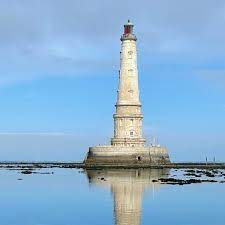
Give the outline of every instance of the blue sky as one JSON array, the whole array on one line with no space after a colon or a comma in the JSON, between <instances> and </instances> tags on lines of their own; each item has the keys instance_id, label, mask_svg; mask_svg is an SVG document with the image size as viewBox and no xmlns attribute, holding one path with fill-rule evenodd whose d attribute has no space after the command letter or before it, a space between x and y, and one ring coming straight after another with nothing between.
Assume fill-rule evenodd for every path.
<instances>
[{"instance_id":1,"label":"blue sky","mask_svg":"<svg viewBox=\"0 0 225 225\"><path fill-rule=\"evenodd\" d=\"M214 2L209 0L189 1L172 0L144 1L131 2L127 1L80 1L70 0L60 1L56 0L34 1L12 1L0 0L0 145L0 159L5 160L60 160L82 160L89 146L102 143L107 144L113 134L113 125L112 114L114 113L119 65L120 37L124 23L130 18L135 25L135 33L138 38L138 57L140 90L144 116L144 133L148 140L153 136L157 136L159 142L169 148L172 159L181 161L194 160L204 160L207 155L211 160L214 155L219 159L225 161L225 61L225 2L221 0Z\"/></svg>"}]
</instances>

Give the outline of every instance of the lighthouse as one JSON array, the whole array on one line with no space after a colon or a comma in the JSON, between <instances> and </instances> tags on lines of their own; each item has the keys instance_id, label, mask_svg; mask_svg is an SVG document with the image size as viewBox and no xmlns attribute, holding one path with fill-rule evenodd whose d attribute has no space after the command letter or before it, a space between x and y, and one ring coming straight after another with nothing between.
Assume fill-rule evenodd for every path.
<instances>
[{"instance_id":1,"label":"lighthouse","mask_svg":"<svg viewBox=\"0 0 225 225\"><path fill-rule=\"evenodd\" d=\"M142 133L143 115L141 111L141 104L139 94L138 76L137 55L137 49L136 45L137 39L133 31L134 25L129 20L124 26L123 34L120 39L121 40L120 63L120 68L118 76L119 83L117 92L116 111L113 116L114 122L114 134L110 145L102 145L90 147L87 155L84 161L86 167L131 167L148 167L154 165L162 165L170 163L168 152L165 147L157 146L145 146L146 141Z\"/></svg>"},{"instance_id":2,"label":"lighthouse","mask_svg":"<svg viewBox=\"0 0 225 225\"><path fill-rule=\"evenodd\" d=\"M124 25L124 32L121 38L120 66L119 75L119 81L118 94L116 106L116 112L114 115L114 138L112 138L111 142L113 146L130 147L134 148L137 147L141 147L145 145L145 140L142 136L142 124L143 116L141 112L141 105L139 97L138 79L137 56L136 43L137 39L133 32L133 25L129 20L128 23Z\"/></svg>"}]
</instances>

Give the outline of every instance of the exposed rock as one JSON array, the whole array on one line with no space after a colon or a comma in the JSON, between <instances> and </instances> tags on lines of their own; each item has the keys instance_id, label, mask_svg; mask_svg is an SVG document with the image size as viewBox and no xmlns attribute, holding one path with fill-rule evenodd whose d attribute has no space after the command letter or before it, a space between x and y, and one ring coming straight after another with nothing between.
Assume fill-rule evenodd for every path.
<instances>
[{"instance_id":1,"label":"exposed rock","mask_svg":"<svg viewBox=\"0 0 225 225\"><path fill-rule=\"evenodd\" d=\"M185 180L181 179L167 178L160 178L159 181L161 181L162 184L173 184L173 185L175 184L180 185L191 184L196 183L211 182L218 182L215 180L208 180L192 179Z\"/></svg>"},{"instance_id":2,"label":"exposed rock","mask_svg":"<svg viewBox=\"0 0 225 225\"><path fill-rule=\"evenodd\" d=\"M153 183L157 183L159 181L157 180L152 180Z\"/></svg>"},{"instance_id":3,"label":"exposed rock","mask_svg":"<svg viewBox=\"0 0 225 225\"><path fill-rule=\"evenodd\" d=\"M195 170L186 170L187 173L191 173L192 174L196 172Z\"/></svg>"},{"instance_id":4,"label":"exposed rock","mask_svg":"<svg viewBox=\"0 0 225 225\"><path fill-rule=\"evenodd\" d=\"M217 183L219 181L213 180L202 180L202 182L208 182L213 183Z\"/></svg>"},{"instance_id":5,"label":"exposed rock","mask_svg":"<svg viewBox=\"0 0 225 225\"><path fill-rule=\"evenodd\" d=\"M216 176L208 171L205 171L205 176L210 177L214 177Z\"/></svg>"},{"instance_id":6,"label":"exposed rock","mask_svg":"<svg viewBox=\"0 0 225 225\"><path fill-rule=\"evenodd\" d=\"M23 174L32 174L32 171L28 170L24 170L20 172Z\"/></svg>"}]
</instances>

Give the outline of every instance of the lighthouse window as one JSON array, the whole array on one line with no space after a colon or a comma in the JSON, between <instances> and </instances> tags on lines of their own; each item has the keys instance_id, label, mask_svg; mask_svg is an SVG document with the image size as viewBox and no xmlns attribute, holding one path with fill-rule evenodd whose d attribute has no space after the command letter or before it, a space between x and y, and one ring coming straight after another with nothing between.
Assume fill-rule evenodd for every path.
<instances>
[{"instance_id":1,"label":"lighthouse window","mask_svg":"<svg viewBox=\"0 0 225 225\"><path fill-rule=\"evenodd\" d=\"M129 92L131 97L133 97L134 91L132 90L127 91Z\"/></svg>"},{"instance_id":2,"label":"lighthouse window","mask_svg":"<svg viewBox=\"0 0 225 225\"><path fill-rule=\"evenodd\" d=\"M132 57L133 51L129 51L128 53L129 57L127 58L132 59Z\"/></svg>"},{"instance_id":3,"label":"lighthouse window","mask_svg":"<svg viewBox=\"0 0 225 225\"><path fill-rule=\"evenodd\" d=\"M137 158L138 161L141 161L142 159L141 155L140 157L139 155Z\"/></svg>"},{"instance_id":4,"label":"lighthouse window","mask_svg":"<svg viewBox=\"0 0 225 225\"><path fill-rule=\"evenodd\" d=\"M125 32L125 34L129 34L130 32L130 26L125 26L124 34Z\"/></svg>"},{"instance_id":5,"label":"lighthouse window","mask_svg":"<svg viewBox=\"0 0 225 225\"><path fill-rule=\"evenodd\" d=\"M132 119L130 119L131 125L133 125L134 120Z\"/></svg>"}]
</instances>

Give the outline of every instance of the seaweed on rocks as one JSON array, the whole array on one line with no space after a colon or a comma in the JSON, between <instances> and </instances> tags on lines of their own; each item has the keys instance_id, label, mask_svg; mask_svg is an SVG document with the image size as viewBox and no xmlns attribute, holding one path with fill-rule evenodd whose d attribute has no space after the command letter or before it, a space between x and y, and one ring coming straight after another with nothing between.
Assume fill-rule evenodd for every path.
<instances>
[{"instance_id":1,"label":"seaweed on rocks","mask_svg":"<svg viewBox=\"0 0 225 225\"><path fill-rule=\"evenodd\" d=\"M153 183L157 183L159 181L157 180L152 180Z\"/></svg>"},{"instance_id":2,"label":"seaweed on rocks","mask_svg":"<svg viewBox=\"0 0 225 225\"><path fill-rule=\"evenodd\" d=\"M24 170L20 172L23 174L32 174L32 171L30 170Z\"/></svg>"},{"instance_id":3,"label":"seaweed on rocks","mask_svg":"<svg viewBox=\"0 0 225 225\"><path fill-rule=\"evenodd\" d=\"M178 185L193 184L207 182L218 182L215 180L207 180L193 179L189 179L185 180L181 179L169 178L160 178L159 181L163 184L174 184L172 185L176 184Z\"/></svg>"},{"instance_id":4,"label":"seaweed on rocks","mask_svg":"<svg viewBox=\"0 0 225 225\"><path fill-rule=\"evenodd\" d=\"M184 172L191 173L192 174L196 172L195 170L187 170Z\"/></svg>"}]
</instances>

